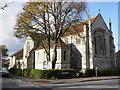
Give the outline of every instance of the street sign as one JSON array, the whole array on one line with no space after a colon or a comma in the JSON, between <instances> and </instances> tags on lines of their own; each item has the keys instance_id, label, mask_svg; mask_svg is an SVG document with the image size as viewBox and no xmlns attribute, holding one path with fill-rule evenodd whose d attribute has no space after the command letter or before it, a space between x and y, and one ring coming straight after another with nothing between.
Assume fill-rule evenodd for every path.
<instances>
[{"instance_id":1,"label":"street sign","mask_svg":"<svg viewBox=\"0 0 120 90\"><path fill-rule=\"evenodd\" d=\"M50 61L44 61L43 64L43 69L52 69L52 62Z\"/></svg>"},{"instance_id":2,"label":"street sign","mask_svg":"<svg viewBox=\"0 0 120 90\"><path fill-rule=\"evenodd\" d=\"M70 73L68 72L63 72L61 73L65 75L66 73L66 75Z\"/></svg>"}]
</instances>

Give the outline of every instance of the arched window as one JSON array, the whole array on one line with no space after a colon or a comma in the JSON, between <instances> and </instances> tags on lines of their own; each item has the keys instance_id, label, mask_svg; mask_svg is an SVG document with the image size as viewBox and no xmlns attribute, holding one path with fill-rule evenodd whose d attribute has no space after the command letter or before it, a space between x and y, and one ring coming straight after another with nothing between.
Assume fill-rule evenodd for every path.
<instances>
[{"instance_id":1,"label":"arched window","mask_svg":"<svg viewBox=\"0 0 120 90\"><path fill-rule=\"evenodd\" d=\"M66 51L64 51L64 61L66 61Z\"/></svg>"},{"instance_id":2,"label":"arched window","mask_svg":"<svg viewBox=\"0 0 120 90\"><path fill-rule=\"evenodd\" d=\"M96 30L94 33L94 43L95 55L105 55L106 53L106 45L105 32L102 30Z\"/></svg>"},{"instance_id":3,"label":"arched window","mask_svg":"<svg viewBox=\"0 0 120 90\"><path fill-rule=\"evenodd\" d=\"M28 41L26 48L26 54L28 57L28 55L30 51L30 43Z\"/></svg>"},{"instance_id":4,"label":"arched window","mask_svg":"<svg viewBox=\"0 0 120 90\"><path fill-rule=\"evenodd\" d=\"M20 69L21 68L20 63L19 61L18 63L18 69Z\"/></svg>"}]
</instances>

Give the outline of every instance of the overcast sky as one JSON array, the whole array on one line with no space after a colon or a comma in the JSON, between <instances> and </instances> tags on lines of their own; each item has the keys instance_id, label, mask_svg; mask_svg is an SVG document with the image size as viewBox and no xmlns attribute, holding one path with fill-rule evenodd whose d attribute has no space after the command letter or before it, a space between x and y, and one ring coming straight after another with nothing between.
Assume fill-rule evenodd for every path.
<instances>
[{"instance_id":1,"label":"overcast sky","mask_svg":"<svg viewBox=\"0 0 120 90\"><path fill-rule=\"evenodd\" d=\"M21 48L22 48L24 41L16 38L13 36L14 27L16 22L16 18L18 14L19 14L22 9L22 7L25 2L13 2L15 3L7 2L10 3L8 7L4 10L0 10L0 44L4 44L8 47L9 51L9 55L10 54Z\"/></svg>"},{"instance_id":2,"label":"overcast sky","mask_svg":"<svg viewBox=\"0 0 120 90\"><path fill-rule=\"evenodd\" d=\"M8 7L4 10L0 10L0 44L4 44L8 47L9 51L9 54L11 54L16 51L22 48L24 43L24 40L18 39L13 36L14 27L16 22L17 15L21 12L22 8L25 3L25 1L29 1L27 0L9 0L8 4L9 3L10 3L9 6L10 7ZM90 7L91 12L91 16L97 16L95 15L99 12L94 10L102 9L99 6L100 6L99 3L94 4L95 3L89 3L89 9ZM108 17L112 17L110 18L113 19L111 10L113 8L108 6L108 8L112 8L108 10L110 11L108 12L111 12L111 16L109 13L109 16L106 17L105 15L106 15L108 14L103 14L105 13L101 10L101 12L103 15L102 14L103 18L105 16L105 20L108 20ZM117 30L112 32L114 32L114 37L115 36L116 36L115 41L115 43L116 47L118 43L117 41L118 37L117 39L117 34L115 34L115 33L119 32ZM119 0L107 0L106 1L117 1ZM91 1L100 1L102 0L90 0ZM117 27L118 27L118 26L114 24L115 26L112 28L114 29L114 27ZM2 1L2 3L0 5L4 4L3 1L3 0ZM113 21L117 24L115 20ZM94 9L91 9L92 8L94 7ZM101 1L105 1L105 0L103 0ZM22 2L19 1L24 1ZM107 13L107 11L105 12ZM115 28L116 29L118 28ZM97 5L98 4L98 6Z\"/></svg>"}]
</instances>

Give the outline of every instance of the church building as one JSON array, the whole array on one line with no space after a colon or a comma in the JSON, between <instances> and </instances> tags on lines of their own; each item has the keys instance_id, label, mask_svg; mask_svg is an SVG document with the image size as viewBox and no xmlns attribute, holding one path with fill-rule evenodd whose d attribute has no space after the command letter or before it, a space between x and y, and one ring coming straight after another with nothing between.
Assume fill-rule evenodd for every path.
<instances>
[{"instance_id":1,"label":"church building","mask_svg":"<svg viewBox=\"0 0 120 90\"><path fill-rule=\"evenodd\" d=\"M74 27L70 27L70 29L66 32L64 34L61 38L58 44L57 49L57 63L56 61L55 69L71 69L69 68L75 69L82 70L90 68L91 69L96 68L101 69L114 68L115 66L115 51L114 40L112 30L112 24L110 20L109 23L109 29L105 22L101 14L99 13L97 16L90 18L87 20L85 20L74 25ZM25 68L44 69L51 69L51 61L47 61L46 56L45 50L44 49L41 45L36 49L34 51L34 42L31 37L27 37L23 47L21 50L19 50L10 56L10 61L9 68L10 68L14 67L23 69ZM50 44L50 57L52 60L53 50L53 45L51 41ZM41 38L42 38L41 34L40 37ZM32 52L35 51L35 53Z\"/></svg>"}]
</instances>

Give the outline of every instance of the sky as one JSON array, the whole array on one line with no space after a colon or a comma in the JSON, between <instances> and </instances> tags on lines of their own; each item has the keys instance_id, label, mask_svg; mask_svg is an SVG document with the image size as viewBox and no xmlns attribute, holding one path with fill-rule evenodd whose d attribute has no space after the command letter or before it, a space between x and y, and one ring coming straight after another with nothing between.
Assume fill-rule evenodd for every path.
<instances>
[{"instance_id":1,"label":"sky","mask_svg":"<svg viewBox=\"0 0 120 90\"><path fill-rule=\"evenodd\" d=\"M25 3L25 1L29 1L27 0L23 0L23 2L21 2L17 0L13 2L11 0L11 2L9 1L10 4L9 5L5 10L0 10L0 45L3 44L7 46L9 50L9 52L7 53L11 54L20 49L23 48L24 42L26 40L22 39L18 39L13 36L13 33L16 21L17 16L22 10L22 8ZM112 24L112 29L114 38L114 42L116 47L116 51L118 51L118 3L117 1L119 0L116 0L116 3L115 0L113 1L115 2L110 2L114 0L109 1L111 0L104 2L95 2L98 0L94 1L96 0L90 0L88 3L88 10L90 10L91 17L96 16L98 14L98 10L100 9L100 13L101 13L107 25L108 25L109 18L111 18ZM84 19L88 19L87 18L86 14L82 14L84 15ZM2 4L4 4L3 2Z\"/></svg>"},{"instance_id":2,"label":"sky","mask_svg":"<svg viewBox=\"0 0 120 90\"><path fill-rule=\"evenodd\" d=\"M116 47L116 51L118 51L118 2L89 2L88 4L88 8L89 8L91 13L91 17L96 15L97 13L98 15L98 11L100 8L100 12L103 17L103 18L105 21L108 27L109 27L109 17L111 19L112 23L112 29L113 33L114 41Z\"/></svg>"}]
</instances>

